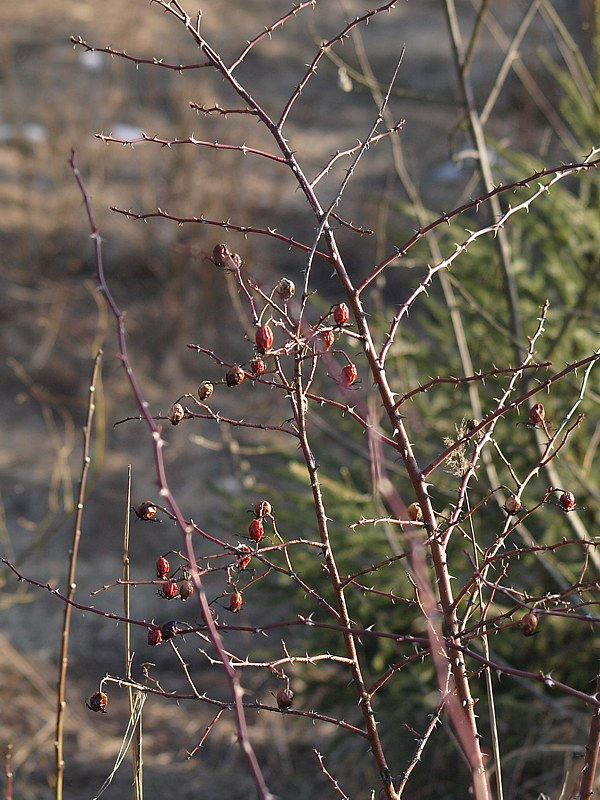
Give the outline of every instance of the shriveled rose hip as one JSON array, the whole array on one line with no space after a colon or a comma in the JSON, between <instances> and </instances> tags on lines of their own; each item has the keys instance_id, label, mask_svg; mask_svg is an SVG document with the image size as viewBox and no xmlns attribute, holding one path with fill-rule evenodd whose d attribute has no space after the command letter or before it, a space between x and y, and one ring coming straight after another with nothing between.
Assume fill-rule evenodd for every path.
<instances>
[{"instance_id":1,"label":"shriveled rose hip","mask_svg":"<svg viewBox=\"0 0 600 800\"><path fill-rule=\"evenodd\" d=\"M265 360L260 355L256 355L258 356L253 357L250 363L250 369L253 375L258 376L262 374L266 371L266 367Z\"/></svg>"},{"instance_id":2,"label":"shriveled rose hip","mask_svg":"<svg viewBox=\"0 0 600 800\"><path fill-rule=\"evenodd\" d=\"M255 339L256 347L259 352L263 354L272 348L274 340L273 332L270 325L266 324L259 327L256 332Z\"/></svg>"},{"instance_id":3,"label":"shriveled rose hip","mask_svg":"<svg viewBox=\"0 0 600 800\"><path fill-rule=\"evenodd\" d=\"M226 382L228 387L233 387L238 385L242 383L245 378L245 374L243 369L239 366L233 366L227 373L226 378Z\"/></svg>"},{"instance_id":4,"label":"shriveled rose hip","mask_svg":"<svg viewBox=\"0 0 600 800\"><path fill-rule=\"evenodd\" d=\"M148 630L147 639L148 645L155 646L159 645L162 641L162 634L159 628L154 627Z\"/></svg>"},{"instance_id":5,"label":"shriveled rose hip","mask_svg":"<svg viewBox=\"0 0 600 800\"><path fill-rule=\"evenodd\" d=\"M164 557L162 556L157 559L156 564L156 573L158 578L164 578L168 574L170 570L170 566L169 561Z\"/></svg>"},{"instance_id":6,"label":"shriveled rose hip","mask_svg":"<svg viewBox=\"0 0 600 800\"><path fill-rule=\"evenodd\" d=\"M575 497L573 493L569 491L565 491L560 495L559 500L562 509L567 512L571 511L575 508L576 502Z\"/></svg>"},{"instance_id":7,"label":"shriveled rose hip","mask_svg":"<svg viewBox=\"0 0 600 800\"><path fill-rule=\"evenodd\" d=\"M341 303L334 307L333 314L334 320L337 325L342 325L346 324L349 320L350 316L349 309L346 303Z\"/></svg>"},{"instance_id":8,"label":"shriveled rose hip","mask_svg":"<svg viewBox=\"0 0 600 800\"><path fill-rule=\"evenodd\" d=\"M341 381L343 386L348 387L354 384L356 380L358 375L356 366L353 364L347 364L342 368L341 375Z\"/></svg>"},{"instance_id":9,"label":"shriveled rose hip","mask_svg":"<svg viewBox=\"0 0 600 800\"><path fill-rule=\"evenodd\" d=\"M545 418L545 411L544 406L540 403L536 403L531 409L529 413L529 420L532 425L543 425Z\"/></svg>"},{"instance_id":10,"label":"shriveled rose hip","mask_svg":"<svg viewBox=\"0 0 600 800\"><path fill-rule=\"evenodd\" d=\"M248 532L251 539L256 542L260 542L263 537L264 533L264 527L262 521L259 519L253 519L250 523L248 528Z\"/></svg>"},{"instance_id":11,"label":"shriveled rose hip","mask_svg":"<svg viewBox=\"0 0 600 800\"><path fill-rule=\"evenodd\" d=\"M329 330L324 332L320 335L323 345L323 350L326 352L330 350L334 343L335 337L333 331Z\"/></svg>"},{"instance_id":12,"label":"shriveled rose hip","mask_svg":"<svg viewBox=\"0 0 600 800\"><path fill-rule=\"evenodd\" d=\"M230 609L233 613L237 613L243 605L243 598L240 592L236 590L231 596L230 601Z\"/></svg>"}]
</instances>

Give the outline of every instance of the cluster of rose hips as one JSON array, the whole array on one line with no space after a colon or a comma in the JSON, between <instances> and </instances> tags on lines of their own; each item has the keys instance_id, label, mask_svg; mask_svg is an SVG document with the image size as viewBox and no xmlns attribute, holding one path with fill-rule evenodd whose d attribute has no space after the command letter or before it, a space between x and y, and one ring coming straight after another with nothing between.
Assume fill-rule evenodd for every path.
<instances>
[{"instance_id":1,"label":"cluster of rose hips","mask_svg":"<svg viewBox=\"0 0 600 800\"><path fill-rule=\"evenodd\" d=\"M158 594L165 599L172 599L178 596L184 601L190 598L194 592L194 587L185 570L182 578L177 580L169 576L170 568L170 564L165 556L160 556L156 561L156 571L157 577L163 581L161 588Z\"/></svg>"},{"instance_id":2,"label":"cluster of rose hips","mask_svg":"<svg viewBox=\"0 0 600 800\"><path fill-rule=\"evenodd\" d=\"M160 555L155 562L156 576L163 581L158 595L169 600L179 597L184 601L193 595L195 586L184 569L182 579L175 579L171 572L171 564L165 555ZM257 549L265 534L264 524L265 518L272 516L272 505L266 500L260 500L255 505L253 511L253 517L248 526L248 536ZM183 630L177 621L169 621L161 627L154 625L148 629L147 641L149 645L156 646L174 637ZM255 551L248 544L240 544L236 550L236 560L234 566L238 574L247 569ZM234 590L229 596L229 610L233 613L237 613L243 606L243 595L235 585ZM152 507L156 514L156 507L147 501L136 508L136 512L141 519L152 519L153 515L145 516L141 513ZM228 582L233 584L232 578L228 578Z\"/></svg>"}]
</instances>

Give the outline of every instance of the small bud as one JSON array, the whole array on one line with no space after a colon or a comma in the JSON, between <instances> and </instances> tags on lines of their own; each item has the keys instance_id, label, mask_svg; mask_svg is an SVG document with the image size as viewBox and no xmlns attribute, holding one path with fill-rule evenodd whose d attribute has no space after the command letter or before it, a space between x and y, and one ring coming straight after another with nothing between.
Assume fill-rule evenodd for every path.
<instances>
[{"instance_id":1,"label":"small bud","mask_svg":"<svg viewBox=\"0 0 600 800\"><path fill-rule=\"evenodd\" d=\"M240 384L244 381L245 377L244 371L241 367L236 365L232 367L227 373L226 378L226 382L228 387L232 387L236 386Z\"/></svg>"},{"instance_id":2,"label":"small bud","mask_svg":"<svg viewBox=\"0 0 600 800\"><path fill-rule=\"evenodd\" d=\"M296 288L294 282L289 279L285 277L278 282L277 287L277 293L281 299L285 302L289 301L293 297L295 293Z\"/></svg>"},{"instance_id":3,"label":"small bud","mask_svg":"<svg viewBox=\"0 0 600 800\"><path fill-rule=\"evenodd\" d=\"M290 708L293 704L294 694L291 689L287 688L281 688L277 693L276 698L277 704L280 710L286 710Z\"/></svg>"},{"instance_id":4,"label":"small bud","mask_svg":"<svg viewBox=\"0 0 600 800\"><path fill-rule=\"evenodd\" d=\"M174 403L168 410L167 417L173 426L178 425L181 420L183 419L185 414L183 406L179 403Z\"/></svg>"},{"instance_id":5,"label":"small bud","mask_svg":"<svg viewBox=\"0 0 600 800\"><path fill-rule=\"evenodd\" d=\"M198 388L198 393L199 399L203 402L207 400L212 396L214 389L213 384L208 381L203 381Z\"/></svg>"},{"instance_id":6,"label":"small bud","mask_svg":"<svg viewBox=\"0 0 600 800\"><path fill-rule=\"evenodd\" d=\"M538 625L539 623L537 615L533 612L527 612L521 619L519 624L524 635L528 637L534 635L537 631Z\"/></svg>"},{"instance_id":7,"label":"small bud","mask_svg":"<svg viewBox=\"0 0 600 800\"><path fill-rule=\"evenodd\" d=\"M418 502L413 502L407 507L407 511L409 519L414 522L423 520L423 514L421 506Z\"/></svg>"},{"instance_id":8,"label":"small bud","mask_svg":"<svg viewBox=\"0 0 600 800\"><path fill-rule=\"evenodd\" d=\"M349 320L350 315L348 307L346 303L341 303L335 307L333 311L333 317L336 324L340 326L346 324Z\"/></svg>"}]
</instances>

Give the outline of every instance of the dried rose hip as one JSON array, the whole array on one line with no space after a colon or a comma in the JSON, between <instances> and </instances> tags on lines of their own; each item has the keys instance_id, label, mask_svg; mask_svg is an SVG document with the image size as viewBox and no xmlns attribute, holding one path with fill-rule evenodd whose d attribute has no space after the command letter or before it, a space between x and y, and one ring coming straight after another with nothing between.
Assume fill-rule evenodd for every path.
<instances>
[{"instance_id":1,"label":"dried rose hip","mask_svg":"<svg viewBox=\"0 0 600 800\"><path fill-rule=\"evenodd\" d=\"M165 623L161 628L161 635L163 640L166 641L171 639L175 637L180 631L179 625L174 619Z\"/></svg>"},{"instance_id":2,"label":"dried rose hip","mask_svg":"<svg viewBox=\"0 0 600 800\"><path fill-rule=\"evenodd\" d=\"M254 509L256 516L260 518L270 515L272 512L272 506L268 501L264 500L259 500L256 504Z\"/></svg>"},{"instance_id":3,"label":"dried rose hip","mask_svg":"<svg viewBox=\"0 0 600 800\"><path fill-rule=\"evenodd\" d=\"M250 523L248 528L248 532L251 539L256 542L260 542L264 535L264 527L261 519L253 519Z\"/></svg>"},{"instance_id":4,"label":"dried rose hip","mask_svg":"<svg viewBox=\"0 0 600 800\"><path fill-rule=\"evenodd\" d=\"M102 691L98 691L92 695L86 702L88 708L96 713L99 712L106 713L106 707L108 703L108 698L106 694Z\"/></svg>"},{"instance_id":5,"label":"dried rose hip","mask_svg":"<svg viewBox=\"0 0 600 800\"><path fill-rule=\"evenodd\" d=\"M511 493L507 498L504 505L504 509L506 513L510 516L516 514L520 511L522 507L522 503L519 497Z\"/></svg>"},{"instance_id":6,"label":"dried rose hip","mask_svg":"<svg viewBox=\"0 0 600 800\"><path fill-rule=\"evenodd\" d=\"M194 587L192 581L188 579L184 579L179 586L179 592L180 598L184 601L188 599L193 595L194 591Z\"/></svg>"},{"instance_id":7,"label":"dried rose hip","mask_svg":"<svg viewBox=\"0 0 600 800\"><path fill-rule=\"evenodd\" d=\"M157 512L157 507L153 502L149 501L143 501L134 509L136 514L139 519L144 520L150 520L154 518Z\"/></svg>"},{"instance_id":8,"label":"dried rose hip","mask_svg":"<svg viewBox=\"0 0 600 800\"><path fill-rule=\"evenodd\" d=\"M295 293L296 288L294 282L289 279L285 277L281 278L277 285L277 292L280 298L285 302L289 301L293 297Z\"/></svg>"},{"instance_id":9,"label":"dried rose hip","mask_svg":"<svg viewBox=\"0 0 600 800\"><path fill-rule=\"evenodd\" d=\"M169 580L165 580L162 585L160 595L167 599L171 599L175 597L178 593L178 587L175 581Z\"/></svg>"},{"instance_id":10,"label":"dried rose hip","mask_svg":"<svg viewBox=\"0 0 600 800\"><path fill-rule=\"evenodd\" d=\"M256 355L258 356L253 357L250 363L250 369L253 375L258 376L262 374L266 371L266 367L265 360L260 355Z\"/></svg>"},{"instance_id":11,"label":"dried rose hip","mask_svg":"<svg viewBox=\"0 0 600 800\"><path fill-rule=\"evenodd\" d=\"M333 331L328 330L321 333L320 337L323 343L323 350L326 352L330 350L334 343L335 337Z\"/></svg>"},{"instance_id":12,"label":"dried rose hip","mask_svg":"<svg viewBox=\"0 0 600 800\"><path fill-rule=\"evenodd\" d=\"M266 324L259 327L256 332L255 341L258 352L263 354L272 348L274 340L273 332L269 324Z\"/></svg>"},{"instance_id":13,"label":"dried rose hip","mask_svg":"<svg viewBox=\"0 0 600 800\"><path fill-rule=\"evenodd\" d=\"M522 631L525 636L530 636L534 635L537 631L538 625L539 623L537 615L533 612L529 612L521 618L520 623L519 623Z\"/></svg>"},{"instance_id":14,"label":"dried rose hip","mask_svg":"<svg viewBox=\"0 0 600 800\"><path fill-rule=\"evenodd\" d=\"M170 570L170 566L169 561L164 557L162 556L157 559L156 564L156 571L157 577L162 578L166 577Z\"/></svg>"},{"instance_id":15,"label":"dried rose hip","mask_svg":"<svg viewBox=\"0 0 600 800\"><path fill-rule=\"evenodd\" d=\"M573 493L569 491L565 491L560 495L559 500L560 505L562 509L566 512L572 511L575 507L576 503L576 499Z\"/></svg>"},{"instance_id":16,"label":"dried rose hip","mask_svg":"<svg viewBox=\"0 0 600 800\"><path fill-rule=\"evenodd\" d=\"M214 389L213 384L208 381L203 381L198 388L198 395L200 400L203 401L208 400L212 396Z\"/></svg>"},{"instance_id":17,"label":"dried rose hip","mask_svg":"<svg viewBox=\"0 0 600 800\"><path fill-rule=\"evenodd\" d=\"M341 382L343 386L348 387L354 384L356 380L358 375L356 366L351 363L346 365L342 368L341 375Z\"/></svg>"},{"instance_id":18,"label":"dried rose hip","mask_svg":"<svg viewBox=\"0 0 600 800\"><path fill-rule=\"evenodd\" d=\"M228 246L224 243L220 243L215 246L213 250L212 259L215 264L220 267L225 267L230 254Z\"/></svg>"},{"instance_id":19,"label":"dried rose hip","mask_svg":"<svg viewBox=\"0 0 600 800\"><path fill-rule=\"evenodd\" d=\"M173 426L178 425L185 416L185 412L183 406L179 403L173 403L169 409L167 416L169 420Z\"/></svg>"},{"instance_id":20,"label":"dried rose hip","mask_svg":"<svg viewBox=\"0 0 600 800\"><path fill-rule=\"evenodd\" d=\"M244 370L238 365L231 367L226 376L226 382L228 387L236 386L240 384L244 381L245 377Z\"/></svg>"},{"instance_id":21,"label":"dried rose hip","mask_svg":"<svg viewBox=\"0 0 600 800\"><path fill-rule=\"evenodd\" d=\"M148 645L153 646L158 646L162 641L163 636L160 629L156 627L148 629L147 639Z\"/></svg>"},{"instance_id":22,"label":"dried rose hip","mask_svg":"<svg viewBox=\"0 0 600 800\"><path fill-rule=\"evenodd\" d=\"M237 590L231 595L230 602L230 609L233 613L237 613L241 608L243 604L243 598L241 593Z\"/></svg>"},{"instance_id":23,"label":"dried rose hip","mask_svg":"<svg viewBox=\"0 0 600 800\"><path fill-rule=\"evenodd\" d=\"M350 316L349 309L346 303L341 303L334 307L333 313L333 317L336 324L341 326L348 323Z\"/></svg>"},{"instance_id":24,"label":"dried rose hip","mask_svg":"<svg viewBox=\"0 0 600 800\"><path fill-rule=\"evenodd\" d=\"M251 560L251 552L250 548L246 545L240 545L239 550L245 554L238 557L237 566L239 570L243 570L247 568Z\"/></svg>"},{"instance_id":25,"label":"dried rose hip","mask_svg":"<svg viewBox=\"0 0 600 800\"><path fill-rule=\"evenodd\" d=\"M545 411L544 406L540 403L536 403L531 409L529 413L529 422L533 425L543 425L545 420Z\"/></svg>"},{"instance_id":26,"label":"dried rose hip","mask_svg":"<svg viewBox=\"0 0 600 800\"><path fill-rule=\"evenodd\" d=\"M276 697L277 704L280 710L286 710L290 708L293 704L294 693L289 688L283 688L278 691Z\"/></svg>"}]
</instances>

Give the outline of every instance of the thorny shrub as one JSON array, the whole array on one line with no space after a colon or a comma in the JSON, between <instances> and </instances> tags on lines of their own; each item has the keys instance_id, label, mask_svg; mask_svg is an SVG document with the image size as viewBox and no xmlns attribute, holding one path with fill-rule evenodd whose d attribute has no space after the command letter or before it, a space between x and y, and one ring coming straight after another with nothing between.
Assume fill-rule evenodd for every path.
<instances>
[{"instance_id":1,"label":"thorny shrub","mask_svg":"<svg viewBox=\"0 0 600 800\"><path fill-rule=\"evenodd\" d=\"M125 571L115 585L144 584L164 600L164 618L144 620L100 611L52 589L65 603L64 653L68 645L69 608L82 608L124 621L152 647L171 648L190 691L163 690L159 677L103 676L86 701L90 711L110 714L110 694L126 688L133 694L131 730L139 723L144 699L154 695L174 703L207 704L215 713L193 754L226 714L234 717L238 740L259 798L273 797L246 721L257 712L285 715L285 725L312 723L368 748L372 761L368 787L391 800L410 793L419 761L426 764L436 728L442 726L455 742L465 766L453 773L454 793L483 800L502 791L502 689L510 679L567 698L590 718L590 732L575 792L589 798L594 787L600 705L592 664L580 680L558 660L551 669L535 659L530 641L562 622L581 630L582 649L596 622L598 553L581 515L581 486L573 472L561 471L556 461L587 428L583 413L598 350L590 349L557 368L540 355L552 307L540 295L536 314L522 315L506 241L508 223L545 202L563 179L590 180L600 151L494 186L486 169L480 123L470 97L467 70L461 73L471 128L482 166L483 192L449 213L421 223L417 231L359 274L349 268L337 235L340 227L362 236L367 231L343 218L343 196L371 145L402 136L403 121L390 120L391 99L401 59L386 90L371 87L379 109L372 126L355 145L334 155L312 179L285 133L298 101L323 60L372 19L395 12L395 2L362 12L316 50L303 77L276 115L267 112L258 86L238 79L239 67L252 51L316 4L302 1L247 43L235 60L225 62L203 32L202 14L192 19L178 0L154 0L195 42L207 67L219 73L234 106L195 107L203 115L246 115L270 134L272 150L188 138L171 142L149 135L130 142L102 135L104 141L160 147L177 145L235 151L290 171L317 232L312 241L298 241L272 226L252 229L226 220L209 222L222 231L206 248L207 267L234 281L240 300L238 357L190 342L199 360L198 393L166 398L167 414L152 413L128 357L124 318L104 274L101 232L74 152L69 160L87 210L95 250L97 283L116 322L119 353L138 410L121 424L145 423L156 461L157 497L133 503L132 514L138 525L162 524L167 551L152 553L145 582L132 582ZM262 494L254 498L246 531L233 541L202 528L179 505L162 460L170 426L205 423L292 440L301 456L302 475L264 483ZM503 347L483 347L492 325L477 343L460 338L461 322L452 317L462 372L442 372L432 319L418 333L431 367L418 360L403 372L399 354L410 311L450 291L448 280L484 236L501 247L498 285L509 316L498 336ZM235 232L278 239L297 257L302 271L266 283L230 237ZM401 298L381 289L383 277L426 242L447 249L411 273ZM197 686L187 666L193 659L221 675L226 699L209 696ZM270 676L274 703L250 698L243 681L250 670ZM327 755L316 751L315 766L334 793L345 798L344 774L327 765ZM458 412L440 427L424 406L450 394ZM180 218L165 212L120 211L132 219L166 218L182 224L210 224L204 217ZM321 182L341 157L349 167L333 194L321 190ZM244 410L251 390L269 410L270 421L252 420ZM330 305L314 289L322 272L333 272L337 285ZM452 246L439 232L448 224L456 234L465 217L478 223ZM310 690L321 682L337 689L337 701L314 702ZM62 796L63 765L60 712L57 733L57 798ZM93 378L81 484L83 505L93 402ZM558 519L563 535L550 541L541 533ZM183 621L181 602L195 603L196 621ZM223 412L221 403L236 392L237 415ZM140 64L143 60L109 47L98 50ZM452 42L459 43L450 2L446 3ZM333 448L322 445L324 427L338 437ZM207 577L221 582L218 593L207 593ZM480 352L480 366L472 367L468 346ZM335 482L344 459L348 484ZM74 587L76 540L68 585ZM44 587L6 562L19 578ZM91 51L95 46L76 37L73 44ZM178 70L156 57L154 67ZM136 779L139 792L142 764L138 758ZM449 346L447 328L439 353Z\"/></svg>"}]
</instances>

